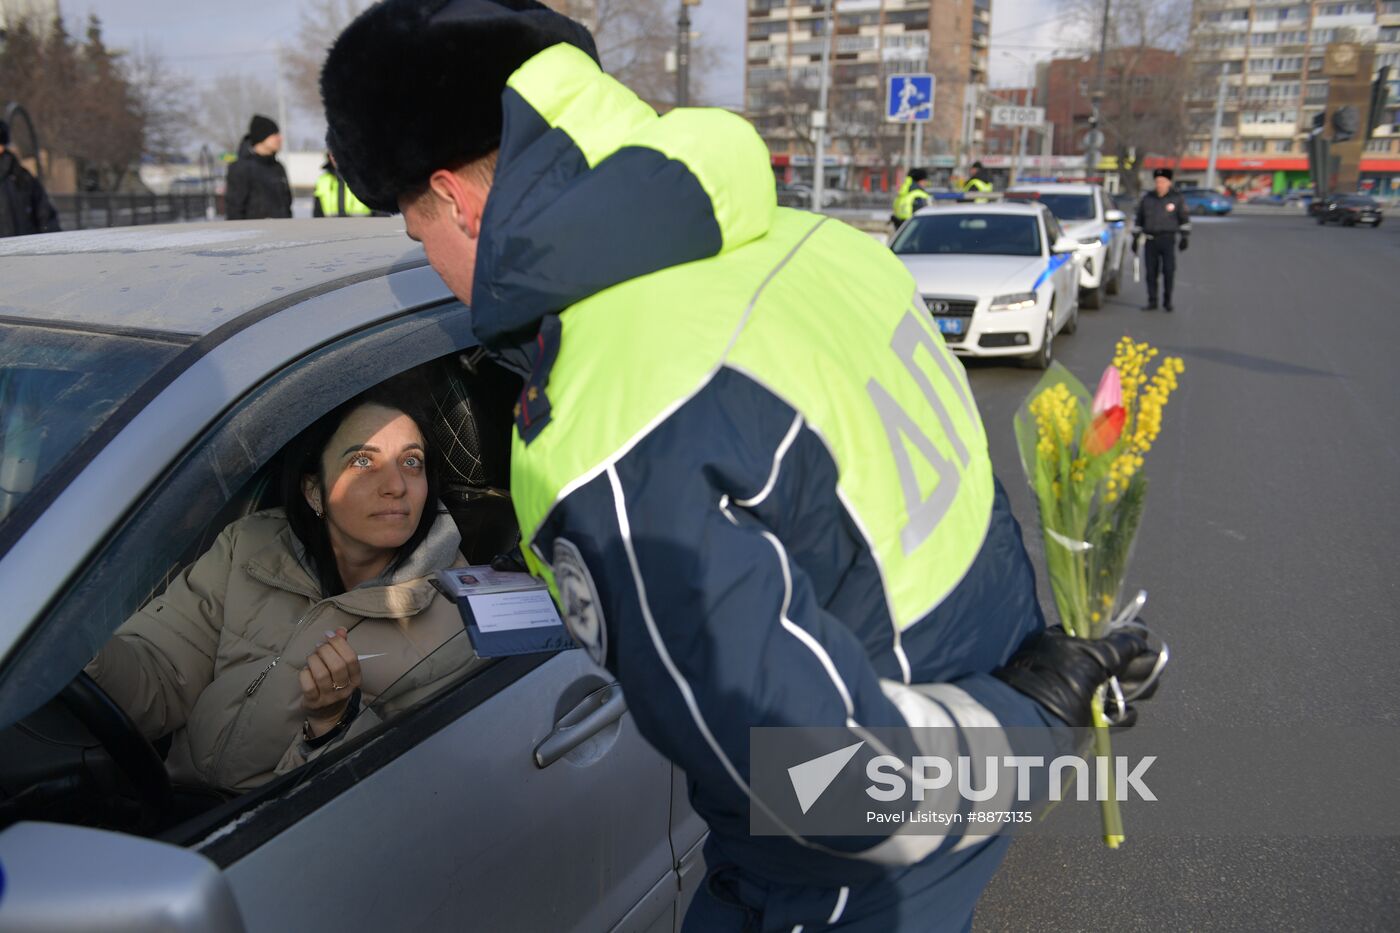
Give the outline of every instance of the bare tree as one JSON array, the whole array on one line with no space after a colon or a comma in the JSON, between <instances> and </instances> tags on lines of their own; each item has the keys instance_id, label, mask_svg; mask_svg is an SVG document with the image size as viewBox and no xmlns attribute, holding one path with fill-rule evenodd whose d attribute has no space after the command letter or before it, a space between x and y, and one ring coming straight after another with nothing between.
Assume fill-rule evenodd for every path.
<instances>
[{"instance_id":1,"label":"bare tree","mask_svg":"<svg viewBox=\"0 0 1400 933\"><path fill-rule=\"evenodd\" d=\"M250 119L255 112L269 115L277 113L277 99L275 89L265 80L248 74L228 72L217 76L200 95L199 127L208 140L225 151L236 152L241 141L246 134Z\"/></svg>"},{"instance_id":2,"label":"bare tree","mask_svg":"<svg viewBox=\"0 0 1400 933\"><path fill-rule=\"evenodd\" d=\"M121 54L108 49L103 41L100 21L95 15L88 18L84 41L74 40L60 15L47 23L6 9L5 40L0 46L0 99L21 101L40 128L41 141L48 152L71 159L77 170L79 185L90 190L114 190L122 185L143 152L144 114L140 109Z\"/></svg>"},{"instance_id":3,"label":"bare tree","mask_svg":"<svg viewBox=\"0 0 1400 933\"><path fill-rule=\"evenodd\" d=\"M1137 190L1137 167L1148 154L1176 158L1184 148L1189 129L1186 101L1199 93L1200 70L1194 66L1197 53L1192 0L1113 0L1106 35L1107 54L1104 61L1104 94L1100 108L1106 151L1114 154L1124 171L1122 178L1130 193ZM1102 36L1104 0L1061 0L1070 43L1097 49Z\"/></svg>"},{"instance_id":4,"label":"bare tree","mask_svg":"<svg viewBox=\"0 0 1400 933\"><path fill-rule=\"evenodd\" d=\"M282 50L281 65L283 76L288 83L294 102L311 113L320 114L322 110L319 82L320 71L330 47L342 31L370 4L372 0L303 0L300 8L298 28L293 43Z\"/></svg>"},{"instance_id":5,"label":"bare tree","mask_svg":"<svg viewBox=\"0 0 1400 933\"><path fill-rule=\"evenodd\" d=\"M187 79L168 68L163 55L147 42L128 58L131 81L137 105L142 115L145 135L144 153L158 160L165 161L183 154L189 140L188 128L191 121L186 88Z\"/></svg>"},{"instance_id":6,"label":"bare tree","mask_svg":"<svg viewBox=\"0 0 1400 933\"><path fill-rule=\"evenodd\" d=\"M677 44L679 0L543 0L550 6L584 24L593 34L603 68L649 103L660 108L675 106L678 77L666 69ZM692 103L704 101L706 76L714 70L720 58L718 51L706 37L691 37L689 66L689 95Z\"/></svg>"}]
</instances>

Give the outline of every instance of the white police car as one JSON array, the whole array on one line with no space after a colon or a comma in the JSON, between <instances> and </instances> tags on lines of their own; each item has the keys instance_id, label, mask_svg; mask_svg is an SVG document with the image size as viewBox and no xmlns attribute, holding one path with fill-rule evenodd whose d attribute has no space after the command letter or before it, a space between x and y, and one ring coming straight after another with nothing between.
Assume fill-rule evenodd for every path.
<instances>
[{"instance_id":1,"label":"white police car","mask_svg":"<svg viewBox=\"0 0 1400 933\"><path fill-rule=\"evenodd\" d=\"M1032 200L1047 206L1063 226L1066 234L1077 242L1082 261L1080 277L1081 301L1084 307L1094 309L1102 308L1105 295L1118 294L1129 245L1130 237L1126 215L1115 207L1103 189L1097 184L1048 183L1044 184L1012 186L1006 193L1007 200Z\"/></svg>"},{"instance_id":2,"label":"white police car","mask_svg":"<svg viewBox=\"0 0 1400 933\"><path fill-rule=\"evenodd\" d=\"M1073 333L1077 326L1079 263L1076 241L1066 236L1048 208L1034 203L970 203L923 208L897 232L890 246L913 275L931 315L950 348L957 354L982 357L1018 357L1034 368L1046 368L1053 359L1053 339L1058 332Z\"/></svg>"}]
</instances>

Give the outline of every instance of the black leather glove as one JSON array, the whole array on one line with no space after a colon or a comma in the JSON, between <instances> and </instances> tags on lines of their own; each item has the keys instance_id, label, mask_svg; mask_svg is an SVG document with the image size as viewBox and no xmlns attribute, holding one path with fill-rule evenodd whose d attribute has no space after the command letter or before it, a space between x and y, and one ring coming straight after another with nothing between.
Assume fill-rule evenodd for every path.
<instances>
[{"instance_id":1,"label":"black leather glove","mask_svg":"<svg viewBox=\"0 0 1400 933\"><path fill-rule=\"evenodd\" d=\"M1116 631L1101 639L1077 639L1054 627L1029 640L1003 667L993 672L994 676L1038 702L1071 727L1093 726L1091 702L1096 690L1113 676L1118 676L1126 694L1132 695L1150 675L1156 664L1157 655L1142 636L1132 631ZM1148 691L1137 699L1143 699L1156 690L1154 682ZM1131 724L1126 715L1122 724Z\"/></svg>"},{"instance_id":2,"label":"black leather glove","mask_svg":"<svg viewBox=\"0 0 1400 933\"><path fill-rule=\"evenodd\" d=\"M520 544L518 543L511 548L493 558L490 564L492 569L505 572L529 572L528 566L525 561Z\"/></svg>"},{"instance_id":3,"label":"black leather glove","mask_svg":"<svg viewBox=\"0 0 1400 933\"><path fill-rule=\"evenodd\" d=\"M1189 238L1182 234L1179 244L1179 251L1184 252L1188 249L1189 243Z\"/></svg>"}]
</instances>

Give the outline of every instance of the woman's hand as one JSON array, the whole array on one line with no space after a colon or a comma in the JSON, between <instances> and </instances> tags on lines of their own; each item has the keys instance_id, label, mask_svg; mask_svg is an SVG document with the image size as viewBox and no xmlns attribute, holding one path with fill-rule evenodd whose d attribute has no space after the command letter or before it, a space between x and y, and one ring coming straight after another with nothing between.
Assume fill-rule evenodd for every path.
<instances>
[{"instance_id":1,"label":"woman's hand","mask_svg":"<svg viewBox=\"0 0 1400 933\"><path fill-rule=\"evenodd\" d=\"M340 628L333 632L327 632L327 639L306 660L306 664L299 673L299 680L302 691L302 705L312 737L319 736L330 730L340 721L353 694L361 686L361 671L355 650L348 644L346 628Z\"/></svg>"}]
</instances>

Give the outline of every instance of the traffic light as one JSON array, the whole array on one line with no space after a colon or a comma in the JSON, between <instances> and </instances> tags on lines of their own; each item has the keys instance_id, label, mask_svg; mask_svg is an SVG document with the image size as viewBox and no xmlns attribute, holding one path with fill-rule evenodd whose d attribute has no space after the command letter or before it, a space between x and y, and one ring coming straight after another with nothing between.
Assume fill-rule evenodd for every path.
<instances>
[{"instance_id":1,"label":"traffic light","mask_svg":"<svg viewBox=\"0 0 1400 933\"><path fill-rule=\"evenodd\" d=\"M1372 139L1378 126L1383 122L1382 118L1385 113L1389 95L1389 79L1391 66L1385 65L1380 68L1371 88L1370 103L1366 133L1366 139Z\"/></svg>"}]
</instances>

